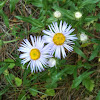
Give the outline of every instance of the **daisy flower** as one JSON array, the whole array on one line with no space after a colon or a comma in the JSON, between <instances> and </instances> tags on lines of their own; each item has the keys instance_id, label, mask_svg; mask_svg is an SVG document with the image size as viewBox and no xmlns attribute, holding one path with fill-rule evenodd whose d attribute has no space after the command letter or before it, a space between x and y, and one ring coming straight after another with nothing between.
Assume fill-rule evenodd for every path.
<instances>
[{"instance_id":1,"label":"daisy flower","mask_svg":"<svg viewBox=\"0 0 100 100\"><path fill-rule=\"evenodd\" d=\"M28 69L29 65L30 65L31 72L34 72L32 71L37 72L39 71L40 72L44 70L44 66L45 68L48 63L48 59L46 59L52 56L50 55L49 54L49 49L46 48L46 46L44 46L44 42L42 38L41 37L37 37L37 39L34 35L34 37L30 36L31 40L31 43L26 39L25 38L23 43L22 41L21 47L19 47L18 51L20 51L24 53L22 54L21 54L19 58L23 59L21 62L23 65L28 62L29 62L27 66ZM30 44L32 43L32 45Z\"/></svg>"},{"instance_id":2,"label":"daisy flower","mask_svg":"<svg viewBox=\"0 0 100 100\"><path fill-rule=\"evenodd\" d=\"M70 35L74 30L75 29L71 29L71 25L67 26L69 25L65 22L64 21L63 25L61 20L60 23L59 28L57 22L52 22L54 23L50 25L52 26L48 26L49 28L49 30L43 30L43 33L47 34L43 36L44 41L49 44L47 44L48 48L52 49L51 50L51 51L52 56L55 52L55 57L60 58L61 58L61 52L64 59L66 56L66 54L64 48L66 48L69 52L73 51L73 48L70 46L75 43L72 42L77 39L76 35Z\"/></svg>"}]
</instances>

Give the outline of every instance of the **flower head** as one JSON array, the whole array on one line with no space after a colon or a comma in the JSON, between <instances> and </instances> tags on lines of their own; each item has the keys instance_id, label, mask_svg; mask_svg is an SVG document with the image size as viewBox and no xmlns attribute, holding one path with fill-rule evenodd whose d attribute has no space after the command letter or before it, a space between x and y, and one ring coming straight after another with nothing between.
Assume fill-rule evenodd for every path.
<instances>
[{"instance_id":1,"label":"flower head","mask_svg":"<svg viewBox=\"0 0 100 100\"><path fill-rule=\"evenodd\" d=\"M46 48L46 45L44 48L44 42L42 38L41 37L37 37L37 39L34 35L34 37L30 36L32 44L31 46L31 43L26 39L25 38L23 43L22 41L21 48L20 46L18 50L24 53L22 54L21 54L19 58L23 59L21 62L23 65L28 62L29 62L27 67L29 67L30 64L31 72L34 72L32 71L37 72L38 72L39 69L40 73L43 69L44 71L44 66L45 68L48 63L47 62L47 58L52 57L49 55L49 51L50 52L48 48Z\"/></svg>"},{"instance_id":2,"label":"flower head","mask_svg":"<svg viewBox=\"0 0 100 100\"><path fill-rule=\"evenodd\" d=\"M80 35L80 39L82 42L86 42L88 39L87 35L85 33L81 33Z\"/></svg>"},{"instance_id":3,"label":"flower head","mask_svg":"<svg viewBox=\"0 0 100 100\"><path fill-rule=\"evenodd\" d=\"M50 27L49 25L49 29L51 30L43 30L43 31L46 35L43 36L43 40L44 39L47 44L48 42L47 47L50 48L52 56L53 55L55 51L55 57L60 58L61 58L61 52L64 59L66 56L66 54L64 49L65 47L68 51L72 52L70 51L73 51L73 48L71 46L73 43L74 45L73 40L77 39L76 35L70 35L74 30L75 29L71 29L71 25L68 26L68 23L67 25L65 21L62 25L62 21L60 21L60 23L59 28L57 22L53 22L53 26L52 23Z\"/></svg>"},{"instance_id":4,"label":"flower head","mask_svg":"<svg viewBox=\"0 0 100 100\"><path fill-rule=\"evenodd\" d=\"M48 63L50 67L54 67L56 64L56 60L54 58L50 58L48 62Z\"/></svg>"},{"instance_id":5,"label":"flower head","mask_svg":"<svg viewBox=\"0 0 100 100\"><path fill-rule=\"evenodd\" d=\"M80 18L82 17L82 13L80 12L75 12L75 18L79 19Z\"/></svg>"},{"instance_id":6,"label":"flower head","mask_svg":"<svg viewBox=\"0 0 100 100\"><path fill-rule=\"evenodd\" d=\"M55 11L54 13L54 17L58 18L61 17L61 12L59 11Z\"/></svg>"}]
</instances>

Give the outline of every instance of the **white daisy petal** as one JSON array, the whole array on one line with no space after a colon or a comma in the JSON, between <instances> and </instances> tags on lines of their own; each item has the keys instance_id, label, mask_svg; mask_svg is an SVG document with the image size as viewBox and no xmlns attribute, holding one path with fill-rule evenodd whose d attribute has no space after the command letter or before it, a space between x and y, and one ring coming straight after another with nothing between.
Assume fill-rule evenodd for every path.
<instances>
[{"instance_id":1,"label":"white daisy petal","mask_svg":"<svg viewBox=\"0 0 100 100\"><path fill-rule=\"evenodd\" d=\"M58 25L56 21L54 24L53 22L54 29L55 27L55 32L58 33L59 31Z\"/></svg>"},{"instance_id":2,"label":"white daisy petal","mask_svg":"<svg viewBox=\"0 0 100 100\"><path fill-rule=\"evenodd\" d=\"M32 44L31 46L31 43L26 39L24 39L24 43L23 41L21 47L19 47L18 51L24 52L22 53L24 54L20 54L19 58L23 59L22 60L21 62L24 66L25 63L28 63L27 68L30 66L31 72L34 72L32 71L37 72L39 71L40 72L44 70L44 67L48 66L47 65L48 58L52 57L52 55L50 55L50 49L48 49L48 48L44 46L44 41L41 37L37 37L37 39L34 35L34 37L30 36L30 37Z\"/></svg>"},{"instance_id":3,"label":"white daisy petal","mask_svg":"<svg viewBox=\"0 0 100 100\"><path fill-rule=\"evenodd\" d=\"M66 30L65 29L66 33L70 30L71 26L70 24Z\"/></svg>"},{"instance_id":4,"label":"white daisy petal","mask_svg":"<svg viewBox=\"0 0 100 100\"><path fill-rule=\"evenodd\" d=\"M61 34L62 31L62 21L60 21L60 23L59 30Z\"/></svg>"},{"instance_id":5,"label":"white daisy petal","mask_svg":"<svg viewBox=\"0 0 100 100\"><path fill-rule=\"evenodd\" d=\"M22 54L18 57L22 59L23 58L29 57L29 54L27 53L23 53L25 54Z\"/></svg>"},{"instance_id":6,"label":"white daisy petal","mask_svg":"<svg viewBox=\"0 0 100 100\"><path fill-rule=\"evenodd\" d=\"M66 29L67 27L67 26L66 22L64 22L62 28L63 33Z\"/></svg>"},{"instance_id":7,"label":"white daisy petal","mask_svg":"<svg viewBox=\"0 0 100 100\"><path fill-rule=\"evenodd\" d=\"M61 49L63 58L67 57L66 56L66 54L63 46L61 46Z\"/></svg>"},{"instance_id":8,"label":"white daisy petal","mask_svg":"<svg viewBox=\"0 0 100 100\"><path fill-rule=\"evenodd\" d=\"M47 31L46 29L44 32L46 35L43 36L43 37L45 41L45 43L47 43L46 47L51 50L50 53L52 56L54 53L55 57L60 58L61 58L61 53L62 55L62 57L65 58L66 56L66 54L64 48L71 52L72 50L73 52L73 48L70 46L74 44L73 41L75 41L77 39L76 35L69 35L75 30L70 28L73 26L70 25L67 27L68 24L65 22L64 21L63 25L61 20L60 23L59 28L57 22L52 22L54 23L50 25L49 28L50 30ZM53 36L52 34L53 32ZM46 36L47 35L49 36Z\"/></svg>"},{"instance_id":9,"label":"white daisy petal","mask_svg":"<svg viewBox=\"0 0 100 100\"><path fill-rule=\"evenodd\" d=\"M67 50L71 52L72 50L73 52L73 48L70 46L66 44L64 44L64 46Z\"/></svg>"},{"instance_id":10,"label":"white daisy petal","mask_svg":"<svg viewBox=\"0 0 100 100\"><path fill-rule=\"evenodd\" d=\"M60 58L61 58L60 50L60 46L59 45L56 49L55 53L55 57Z\"/></svg>"},{"instance_id":11,"label":"white daisy petal","mask_svg":"<svg viewBox=\"0 0 100 100\"><path fill-rule=\"evenodd\" d=\"M31 34L30 36L32 43L32 45L35 46L35 43L33 38Z\"/></svg>"}]
</instances>

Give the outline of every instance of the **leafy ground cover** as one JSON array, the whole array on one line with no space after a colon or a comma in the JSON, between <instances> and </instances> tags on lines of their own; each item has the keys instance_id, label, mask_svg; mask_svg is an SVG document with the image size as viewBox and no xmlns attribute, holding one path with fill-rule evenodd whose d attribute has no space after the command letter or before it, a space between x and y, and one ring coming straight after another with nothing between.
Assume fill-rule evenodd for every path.
<instances>
[{"instance_id":1,"label":"leafy ground cover","mask_svg":"<svg viewBox=\"0 0 100 100\"><path fill-rule=\"evenodd\" d=\"M100 100L100 44L100 0L0 0L0 100ZM62 21L67 23L72 26L75 30L72 34L76 34L78 38L75 42L74 48L73 52L69 52L65 50L68 57L60 59L54 58L56 61L56 66L52 67L45 68L45 71L36 73L31 73L30 68L27 69L27 63L24 65L21 64L21 60L19 57L20 53L17 49L19 48L22 41L26 38L30 40L29 37L30 35L37 36L42 36L45 34L41 31L48 29L48 25L52 24L52 22L58 22ZM54 14L55 11L59 11L59 12ZM79 12L76 16L76 12Z\"/></svg>"}]
</instances>

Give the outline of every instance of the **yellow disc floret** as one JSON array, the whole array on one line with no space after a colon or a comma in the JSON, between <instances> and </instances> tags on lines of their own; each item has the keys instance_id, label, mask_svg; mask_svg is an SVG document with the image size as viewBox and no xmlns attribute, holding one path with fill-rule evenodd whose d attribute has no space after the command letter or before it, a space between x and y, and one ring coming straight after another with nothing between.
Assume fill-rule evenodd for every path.
<instances>
[{"instance_id":1,"label":"yellow disc floret","mask_svg":"<svg viewBox=\"0 0 100 100\"><path fill-rule=\"evenodd\" d=\"M34 50L33 48L30 52L30 55L31 59L36 60L40 58L40 51L39 50L35 48Z\"/></svg>"},{"instance_id":2,"label":"yellow disc floret","mask_svg":"<svg viewBox=\"0 0 100 100\"><path fill-rule=\"evenodd\" d=\"M62 45L65 41L65 36L61 33L56 33L53 38L53 40L54 44L58 45Z\"/></svg>"}]
</instances>

